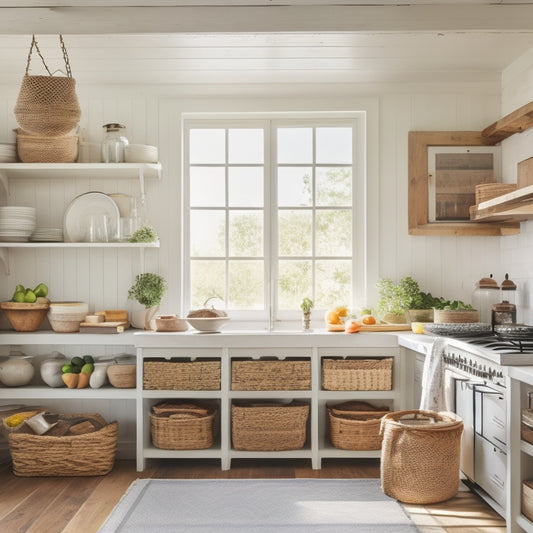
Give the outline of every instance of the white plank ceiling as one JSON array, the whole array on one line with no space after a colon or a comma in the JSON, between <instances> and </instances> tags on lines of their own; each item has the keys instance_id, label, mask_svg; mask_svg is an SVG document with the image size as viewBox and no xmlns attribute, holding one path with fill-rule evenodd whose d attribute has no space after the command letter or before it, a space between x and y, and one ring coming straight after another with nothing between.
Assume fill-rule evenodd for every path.
<instances>
[{"instance_id":1,"label":"white plank ceiling","mask_svg":"<svg viewBox=\"0 0 533 533\"><path fill-rule=\"evenodd\" d=\"M53 70L63 68L56 34L63 33L69 53L73 74L81 83L173 84L232 83L305 83L480 82L499 82L502 69L533 47L533 3L524 1L490 3L484 0L440 2L430 0L409 2L365 1L314 1L295 0L280 2L263 0L243 1L211 0L204 1L92 0L1 0L0 5L0 83L18 83L24 72L31 34L35 33L43 53ZM43 73L35 56L31 73Z\"/></svg>"}]
</instances>

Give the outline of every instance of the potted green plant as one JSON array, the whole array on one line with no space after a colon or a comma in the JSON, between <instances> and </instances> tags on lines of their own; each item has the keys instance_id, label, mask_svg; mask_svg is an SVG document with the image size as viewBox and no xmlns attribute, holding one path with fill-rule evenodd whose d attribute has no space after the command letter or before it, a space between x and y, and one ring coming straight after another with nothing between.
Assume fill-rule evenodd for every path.
<instances>
[{"instance_id":1,"label":"potted green plant","mask_svg":"<svg viewBox=\"0 0 533 533\"><path fill-rule=\"evenodd\" d=\"M304 330L310 330L310 322L311 310L314 306L314 302L309 297L305 297L302 301L300 306L303 312L303 326Z\"/></svg>"},{"instance_id":2,"label":"potted green plant","mask_svg":"<svg viewBox=\"0 0 533 533\"><path fill-rule=\"evenodd\" d=\"M381 278L377 284L378 291L380 298L378 304L378 309L384 322L402 324L407 322L406 312L412 308L413 302L419 298L420 290L418 283L412 277L406 277L401 279L396 284L391 278Z\"/></svg>"},{"instance_id":3,"label":"potted green plant","mask_svg":"<svg viewBox=\"0 0 533 533\"><path fill-rule=\"evenodd\" d=\"M128 299L135 300L144 307L144 316L143 325L144 329L150 329L150 321L158 310L163 296L168 286L167 282L161 275L153 273L143 273L136 276L135 282L130 288L128 292ZM132 316L132 324L135 325Z\"/></svg>"}]
</instances>

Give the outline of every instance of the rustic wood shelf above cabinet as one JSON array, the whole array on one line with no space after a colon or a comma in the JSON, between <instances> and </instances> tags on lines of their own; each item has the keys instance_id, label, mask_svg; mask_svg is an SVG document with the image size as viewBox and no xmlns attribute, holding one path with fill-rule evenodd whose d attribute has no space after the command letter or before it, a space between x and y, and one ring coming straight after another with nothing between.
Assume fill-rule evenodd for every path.
<instances>
[{"instance_id":1,"label":"rustic wood shelf above cabinet","mask_svg":"<svg viewBox=\"0 0 533 533\"><path fill-rule=\"evenodd\" d=\"M530 102L502 118L489 126L482 131L482 137L485 144L495 144L507 138L512 135L526 130L533 126L533 102Z\"/></svg>"},{"instance_id":2,"label":"rustic wood shelf above cabinet","mask_svg":"<svg viewBox=\"0 0 533 533\"><path fill-rule=\"evenodd\" d=\"M465 131L463 132L409 132L409 177L408 210L409 234L414 235L424 235L491 236L498 236L518 233L520 229L519 223L514 221L477 222L470 221L458 222L429 222L428 147L433 146L485 146L489 143L484 140L481 132Z\"/></svg>"},{"instance_id":3,"label":"rustic wood shelf above cabinet","mask_svg":"<svg viewBox=\"0 0 533 533\"><path fill-rule=\"evenodd\" d=\"M484 221L519 222L533 218L533 185L520 188L514 191L483 202L476 206L471 211L471 219L475 221Z\"/></svg>"}]
</instances>

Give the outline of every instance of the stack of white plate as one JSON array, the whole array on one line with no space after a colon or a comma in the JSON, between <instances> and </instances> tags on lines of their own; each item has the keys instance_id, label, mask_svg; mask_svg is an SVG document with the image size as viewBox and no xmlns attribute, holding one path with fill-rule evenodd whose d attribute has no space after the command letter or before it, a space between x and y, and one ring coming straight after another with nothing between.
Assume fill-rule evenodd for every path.
<instances>
[{"instance_id":1,"label":"stack of white plate","mask_svg":"<svg viewBox=\"0 0 533 533\"><path fill-rule=\"evenodd\" d=\"M36 209L31 207L17 206L4 206L0 208L0 241L9 242L21 242L28 241L36 227Z\"/></svg>"},{"instance_id":2,"label":"stack of white plate","mask_svg":"<svg viewBox=\"0 0 533 533\"><path fill-rule=\"evenodd\" d=\"M62 228L36 228L32 235L30 240L36 242L63 242L63 232Z\"/></svg>"},{"instance_id":3,"label":"stack of white plate","mask_svg":"<svg viewBox=\"0 0 533 533\"><path fill-rule=\"evenodd\" d=\"M17 158L16 144L12 144L0 143L0 162L10 163L12 162L16 162Z\"/></svg>"}]
</instances>

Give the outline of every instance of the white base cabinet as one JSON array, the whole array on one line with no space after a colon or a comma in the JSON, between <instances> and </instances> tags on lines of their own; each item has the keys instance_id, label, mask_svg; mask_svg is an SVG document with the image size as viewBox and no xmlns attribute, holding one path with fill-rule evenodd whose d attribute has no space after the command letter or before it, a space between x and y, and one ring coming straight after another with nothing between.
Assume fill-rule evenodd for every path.
<instances>
[{"instance_id":1,"label":"white base cabinet","mask_svg":"<svg viewBox=\"0 0 533 533\"><path fill-rule=\"evenodd\" d=\"M412 380L401 363L396 336L372 333L354 335L323 333L269 333L239 334L225 333L213 335L189 334L141 334L135 336L138 357L137 378L138 387L137 420L137 467L140 471L145 468L146 460L152 458L199 458L204 457L219 459L223 470L229 469L233 459L246 458L290 458L309 459L314 469L320 469L322 459L336 457L380 457L380 451L347 451L331 446L328 436L327 403L351 400L362 400L378 405L387 405L391 410L408 409L402 391L410 390L406 379ZM237 450L232 447L231 429L231 405L234 400L268 400L285 401L298 400L308 403L310 407L306 443L302 449L283 451L247 451ZM162 450L154 447L151 440L150 417L150 407L160 401L176 398L182 399L213 400L219 402L220 431L218 439L211 449L200 450ZM311 385L309 390L244 391L232 390L231 381L232 361L245 357L254 359L271 358L303 358L311 361ZM143 361L148 358L162 358L219 359L221 364L221 389L216 391L143 390ZM324 357L393 358L393 371L392 390L376 391L327 391L322 389L321 364Z\"/></svg>"},{"instance_id":2,"label":"white base cabinet","mask_svg":"<svg viewBox=\"0 0 533 533\"><path fill-rule=\"evenodd\" d=\"M118 335L102 335L64 334L51 332L19 333L10 332L0 333L0 354L7 354L12 348L34 356L36 364L56 349L68 356L91 354L96 358L121 353L137 353L137 385L135 389L117 389L108 385L99 389L83 389L51 388L39 382L39 371L36 367L36 378L28 387L0 387L0 405L17 403L48 404L68 412L100 412L107 420L118 420L120 429L118 457L128 457L134 451L138 471L143 471L149 459L208 458L220 460L221 469L229 469L234 458L294 458L310 460L314 469L320 469L322 459L340 457L347 458L380 457L380 451L351 451L339 449L331 445L328 435L327 404L353 400L367 401L377 406L386 405L392 410L412 409L412 365L408 360L402 361L396 334L392 333L361 333L354 335L320 332L225 332L217 334L181 333L158 333L132 330ZM285 451L240 451L232 448L231 427L231 405L234 400L304 401L310 406L305 446L301 449ZM155 404L167 399L214 400L219 404L220 430L213 447L201 450L165 450L157 448L152 444L150 425L150 409ZM231 381L232 360L244 359L283 358L308 359L311 364L311 382L309 390L285 390L243 391L232 390ZM208 358L221 361L220 390L143 390L143 363L146 358L197 360ZM393 358L392 390L350 391L330 391L322 389L322 360L327 357Z\"/></svg>"}]
</instances>

